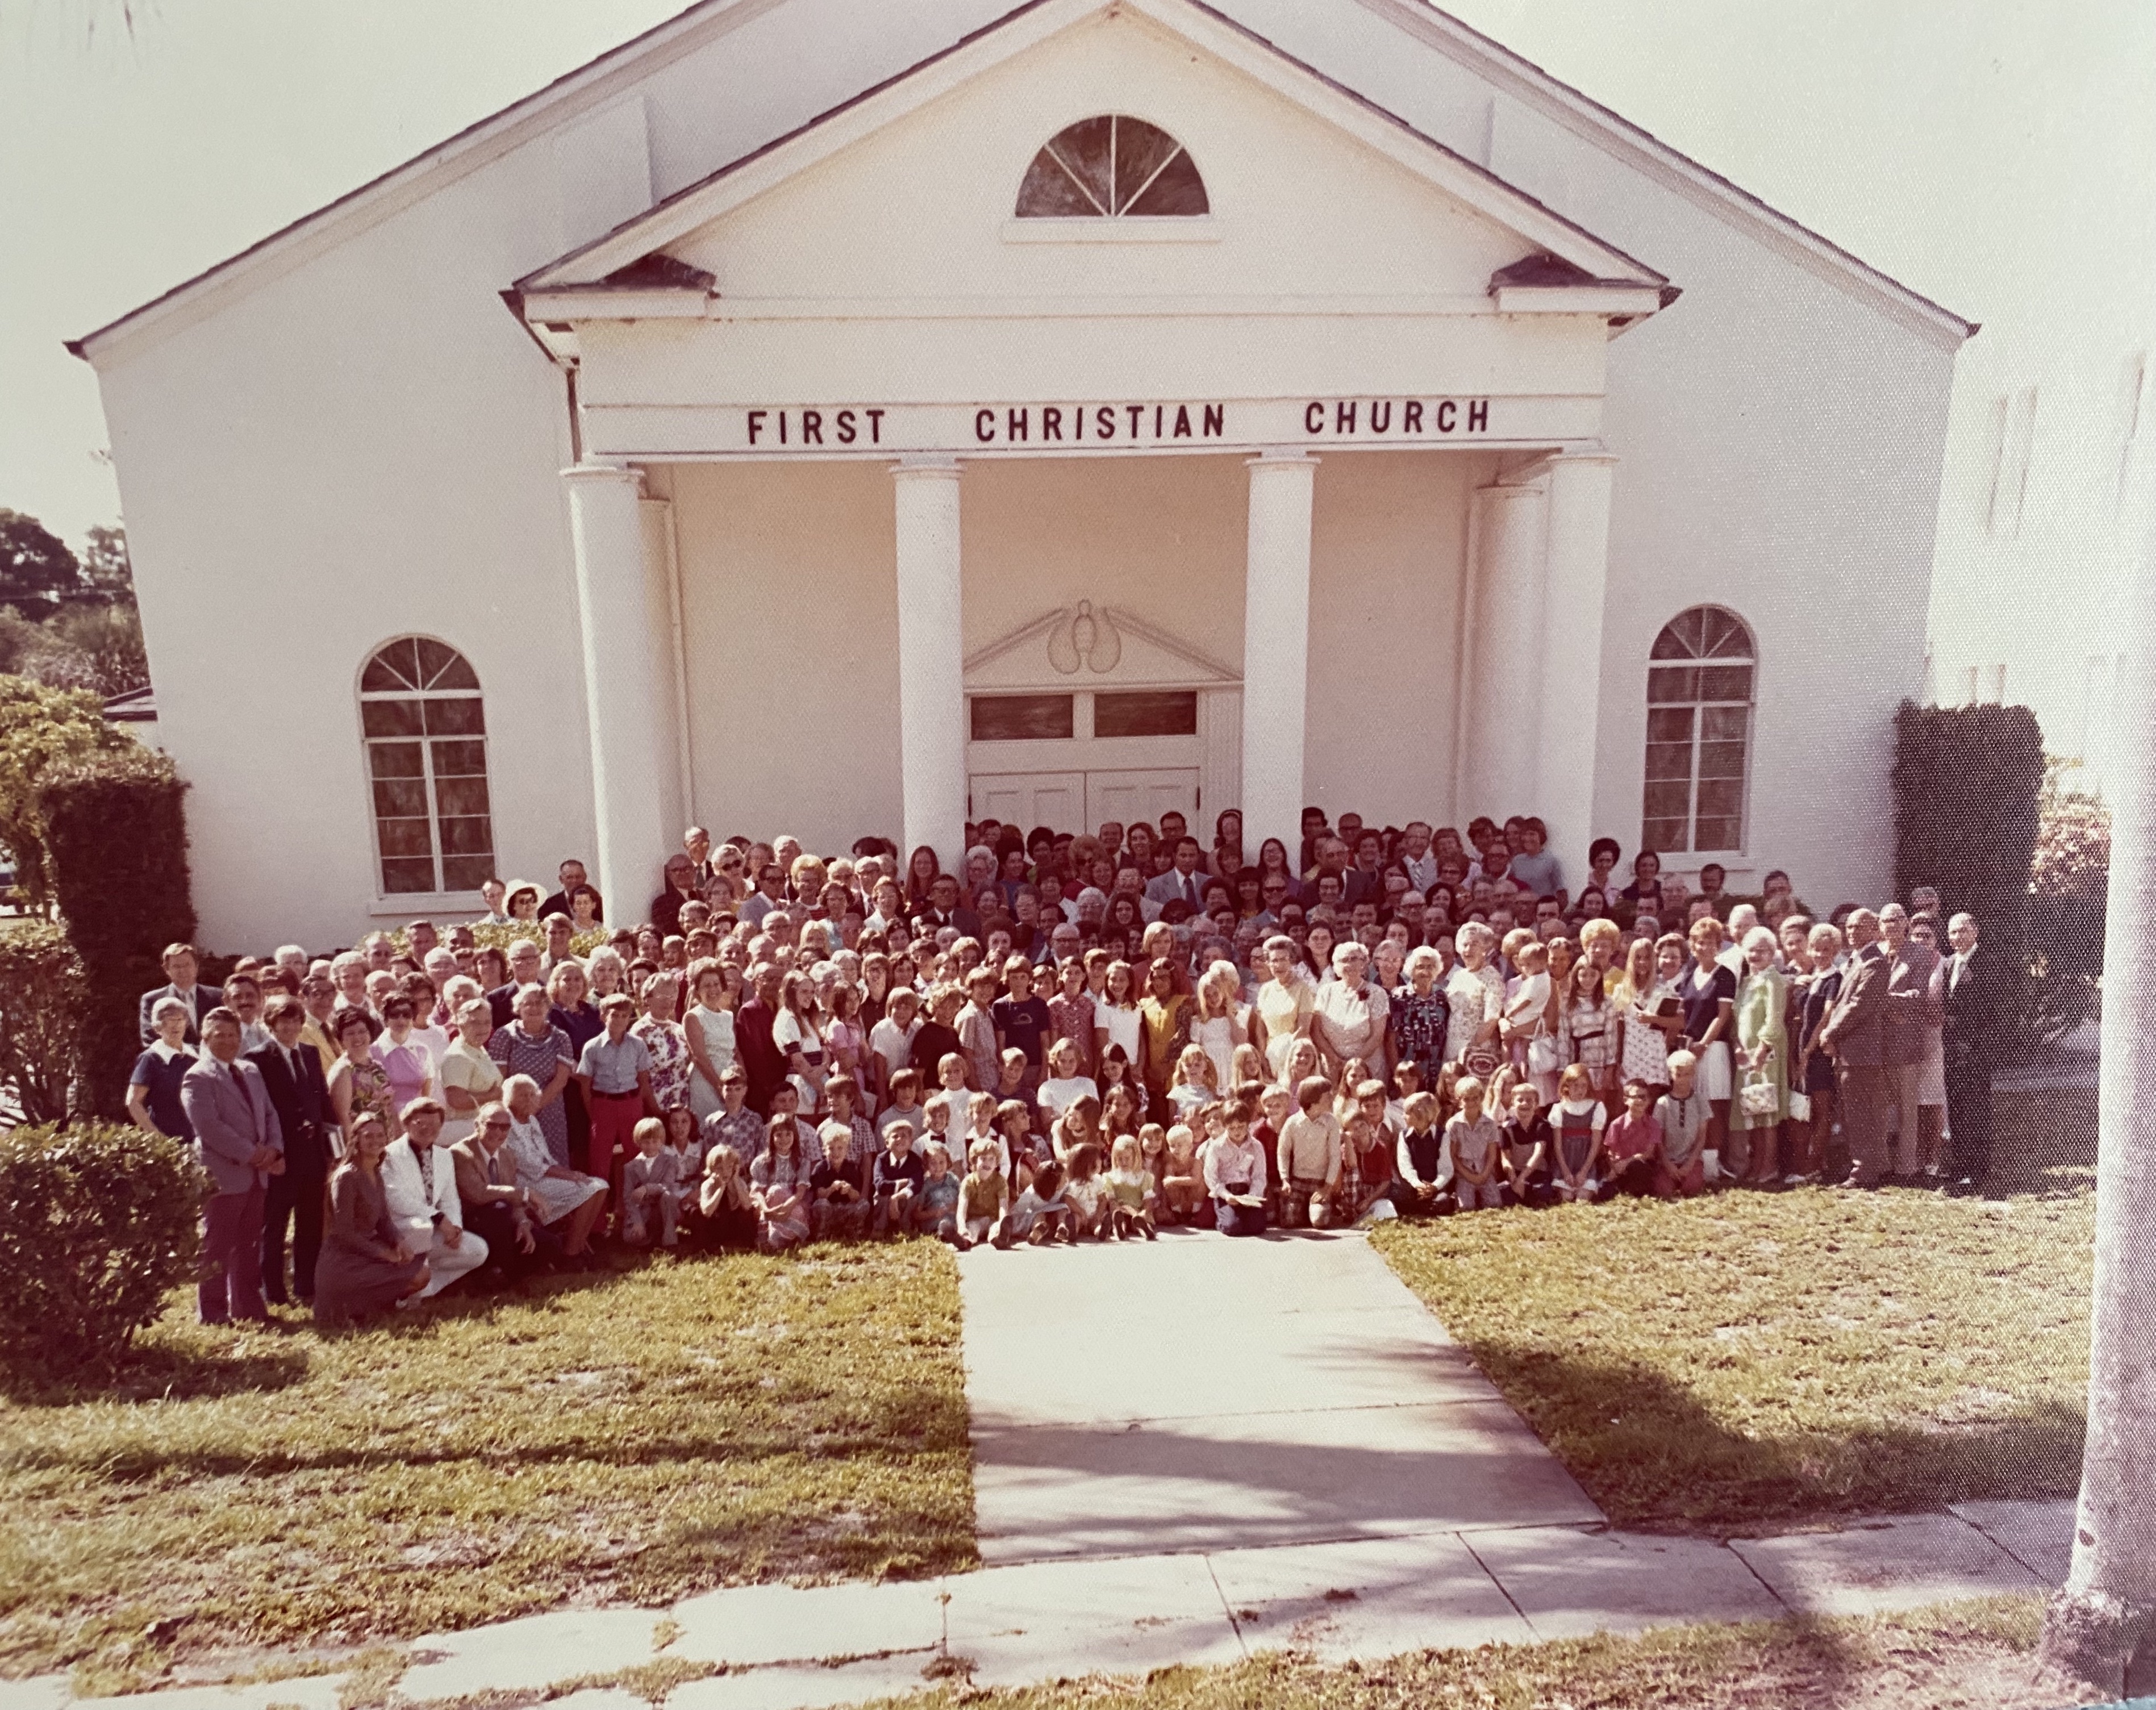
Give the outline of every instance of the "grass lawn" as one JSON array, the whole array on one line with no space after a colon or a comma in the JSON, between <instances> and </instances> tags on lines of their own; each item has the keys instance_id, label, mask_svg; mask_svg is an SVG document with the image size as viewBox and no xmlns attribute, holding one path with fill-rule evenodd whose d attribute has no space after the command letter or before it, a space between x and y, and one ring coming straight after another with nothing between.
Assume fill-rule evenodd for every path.
<instances>
[{"instance_id":1,"label":"grass lawn","mask_svg":"<svg viewBox=\"0 0 2156 1710\"><path fill-rule=\"evenodd\" d=\"M1615 1523L1726 1532L1836 1511L1913 1511L1969 1497L2072 1495L2077 1487L2083 1419L2093 1204L2082 1163L2053 1161L2027 1179L2046 1191L2000 1200L1948 1199L1932 1193L1727 1192L1679 1204L1630 1202L1384 1225L1375 1238L1389 1259Z\"/></svg>"},{"instance_id":2,"label":"grass lawn","mask_svg":"<svg viewBox=\"0 0 2156 1710\"><path fill-rule=\"evenodd\" d=\"M963 1704L982 1710L1065 1710L1111 1702L1127 1710L1640 1710L1659 1705L1705 1710L1943 1710L1980 1706L1984 1710L2046 1710L2100 1697L2041 1667L2034 1654L2043 1605L2033 1597L1994 1600L1873 1618L1668 1628L1640 1636L1412 1654L1375 1663L1330 1666L1280 1654L1220 1669L1163 1671L1142 1683L1084 1681L1021 1691L924 1693L896 1702L912 1710Z\"/></svg>"},{"instance_id":3,"label":"grass lawn","mask_svg":"<svg viewBox=\"0 0 2156 1710\"><path fill-rule=\"evenodd\" d=\"M565 1605L659 1601L728 1582L934 1574L976 1562L955 1267L939 1243L816 1248L797 1258L654 1262L624 1274L432 1310L385 1329L320 1337L298 1317L281 1333L208 1332L189 1322L181 1300L146 1334L120 1386L100 1396L0 1399L0 1675L18 1676L74 1664L84 1687L141 1682L176 1662L275 1646L283 1652L461 1627Z\"/></svg>"}]
</instances>

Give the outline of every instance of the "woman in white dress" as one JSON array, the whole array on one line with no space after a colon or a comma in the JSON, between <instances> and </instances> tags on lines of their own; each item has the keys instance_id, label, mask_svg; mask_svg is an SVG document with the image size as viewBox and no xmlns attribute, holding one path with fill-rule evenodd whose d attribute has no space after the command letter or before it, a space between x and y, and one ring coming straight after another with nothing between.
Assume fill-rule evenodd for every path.
<instances>
[{"instance_id":1,"label":"woman in white dress","mask_svg":"<svg viewBox=\"0 0 2156 1710\"><path fill-rule=\"evenodd\" d=\"M1096 1000L1096 1064L1106 1062L1110 1049L1120 1047L1124 1060L1134 1074L1139 1063L1141 1016L1136 1000L1134 970L1128 962L1118 959L1107 965L1104 994Z\"/></svg>"},{"instance_id":2,"label":"woman in white dress","mask_svg":"<svg viewBox=\"0 0 2156 1710\"><path fill-rule=\"evenodd\" d=\"M713 958L703 958L689 969L689 982L694 999L681 1024L692 1066L688 1090L689 1107L699 1122L724 1107L718 1089L721 1075L735 1061L734 993L730 988L723 965Z\"/></svg>"},{"instance_id":3,"label":"woman in white dress","mask_svg":"<svg viewBox=\"0 0 2156 1710\"><path fill-rule=\"evenodd\" d=\"M1270 1071L1277 1078L1285 1069L1288 1051L1296 1038L1308 1039L1315 1012L1315 986L1302 973L1298 949L1293 939L1282 933L1269 938L1264 947L1265 964L1271 976L1259 987L1255 1000L1255 1028Z\"/></svg>"}]
</instances>

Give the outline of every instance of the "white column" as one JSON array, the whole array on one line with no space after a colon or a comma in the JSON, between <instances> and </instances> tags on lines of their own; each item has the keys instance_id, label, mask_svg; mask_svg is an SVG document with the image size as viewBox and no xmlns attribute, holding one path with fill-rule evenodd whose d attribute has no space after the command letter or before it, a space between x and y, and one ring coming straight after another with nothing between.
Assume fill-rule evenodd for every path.
<instances>
[{"instance_id":1,"label":"white column","mask_svg":"<svg viewBox=\"0 0 2156 1710\"><path fill-rule=\"evenodd\" d=\"M960 485L958 464L948 460L905 460L894 467L901 755L905 855L923 844L935 849L945 870L962 871L968 794L963 671Z\"/></svg>"},{"instance_id":2,"label":"white column","mask_svg":"<svg viewBox=\"0 0 2156 1710\"><path fill-rule=\"evenodd\" d=\"M1280 451L1250 460L1242 707L1241 798L1245 858L1254 862L1265 837L1280 838L1295 862L1300 849L1301 811L1306 803L1304 772L1312 511L1317 460L1298 451Z\"/></svg>"},{"instance_id":3,"label":"white column","mask_svg":"<svg viewBox=\"0 0 2156 1710\"><path fill-rule=\"evenodd\" d=\"M660 887L665 860L680 830L668 822L665 804L675 786L672 727L664 714L661 664L670 643L663 613L654 613L648 589L639 473L624 465L587 461L562 471L569 496L581 629L596 820L598 882L612 922L637 921Z\"/></svg>"},{"instance_id":4,"label":"white column","mask_svg":"<svg viewBox=\"0 0 2156 1710\"><path fill-rule=\"evenodd\" d=\"M1568 887L1576 892L1584 874L1588 846L1599 829L1594 823L1595 781L1601 773L1598 752L1599 696L1611 494L1616 460L1612 454L1594 453L1560 454L1548 464L1543 634L1539 643L1543 685L1538 742L1539 790L1532 809L1548 824L1548 850L1559 857Z\"/></svg>"},{"instance_id":5,"label":"white column","mask_svg":"<svg viewBox=\"0 0 2156 1710\"><path fill-rule=\"evenodd\" d=\"M1484 814L1501 820L1512 814L1539 812L1539 744L1545 605L1543 550L1546 496L1540 485L1488 486L1475 490L1476 562L1471 567L1471 628L1463 674L1467 697L1462 722L1466 742L1455 811L1462 822Z\"/></svg>"}]
</instances>

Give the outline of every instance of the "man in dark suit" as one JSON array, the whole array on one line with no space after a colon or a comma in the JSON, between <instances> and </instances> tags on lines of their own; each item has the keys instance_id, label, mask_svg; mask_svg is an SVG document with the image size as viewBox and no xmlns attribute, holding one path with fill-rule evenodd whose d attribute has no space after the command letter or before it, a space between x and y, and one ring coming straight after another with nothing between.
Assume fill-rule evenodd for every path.
<instances>
[{"instance_id":1,"label":"man in dark suit","mask_svg":"<svg viewBox=\"0 0 2156 1710\"><path fill-rule=\"evenodd\" d=\"M305 1305L313 1302L315 1271L322 1241L326 1185L331 1156L328 1131L332 1118L320 1055L301 1040L308 1014L300 999L280 994L265 1006L264 1015L274 1040L244 1055L258 1068L279 1124L285 1153L285 1172L270 1178L264 1193L261 1259L264 1292L270 1303L286 1304L285 1245L288 1222L292 1229L292 1294Z\"/></svg>"},{"instance_id":2,"label":"man in dark suit","mask_svg":"<svg viewBox=\"0 0 2156 1710\"><path fill-rule=\"evenodd\" d=\"M1887 986L1892 965L1877 938L1879 917L1871 911L1858 908L1848 917L1845 927L1852 949L1838 1000L1820 1030L1817 1042L1835 1060L1840 1073L1842 1127L1852 1162L1851 1173L1837 1185L1861 1189L1879 1185L1885 1168L1885 1126L1891 1092L1886 1060Z\"/></svg>"},{"instance_id":3,"label":"man in dark suit","mask_svg":"<svg viewBox=\"0 0 2156 1710\"><path fill-rule=\"evenodd\" d=\"M206 1202L198 1273L198 1314L203 1323L223 1324L237 1318L266 1323L268 1317L261 1287L261 1241L267 1182L284 1168L281 1128L259 1067L241 1057L242 1024L235 1012L219 1005L202 1018L203 1056L187 1070L181 1086L182 1105L194 1133L198 1158L211 1177L213 1191Z\"/></svg>"},{"instance_id":4,"label":"man in dark suit","mask_svg":"<svg viewBox=\"0 0 2156 1710\"><path fill-rule=\"evenodd\" d=\"M959 905L958 881L954 874L939 873L931 885L929 905L917 911L913 921L916 934L932 939L943 925L951 925L963 937L979 938L982 935L981 918L975 909Z\"/></svg>"},{"instance_id":5,"label":"man in dark suit","mask_svg":"<svg viewBox=\"0 0 2156 1710\"><path fill-rule=\"evenodd\" d=\"M1979 925L1973 917L1964 912L1953 916L1948 932L1954 952L1948 963L1943 983L1945 1081L1954 1193L1980 1193L1989 1173L1992 1142L1991 1076L1993 1056L2003 1024L2001 987L1995 958L1979 954Z\"/></svg>"},{"instance_id":6,"label":"man in dark suit","mask_svg":"<svg viewBox=\"0 0 2156 1710\"><path fill-rule=\"evenodd\" d=\"M694 884L694 863L685 852L669 858L664 869L666 888L650 901L649 921L664 937L677 935L681 930L680 917L682 906L698 896Z\"/></svg>"},{"instance_id":7,"label":"man in dark suit","mask_svg":"<svg viewBox=\"0 0 2156 1710\"><path fill-rule=\"evenodd\" d=\"M542 921L550 915L557 913L573 920L574 911L570 898L571 894L588 882L585 864L575 858L567 858L560 863L557 869L558 888L557 892L542 900L536 913ZM596 920L603 921L603 900L593 913Z\"/></svg>"},{"instance_id":8,"label":"man in dark suit","mask_svg":"<svg viewBox=\"0 0 2156 1710\"><path fill-rule=\"evenodd\" d=\"M218 1001L218 994L209 988L197 984L198 955L192 944L174 943L165 948L162 963L168 976L168 983L143 994L139 1002L139 1028L142 1044L146 1047L158 1037L151 1019L156 1005L166 997L176 998L188 1006L190 1019L183 1038L190 1046L199 1043L199 1024L203 1013Z\"/></svg>"}]
</instances>

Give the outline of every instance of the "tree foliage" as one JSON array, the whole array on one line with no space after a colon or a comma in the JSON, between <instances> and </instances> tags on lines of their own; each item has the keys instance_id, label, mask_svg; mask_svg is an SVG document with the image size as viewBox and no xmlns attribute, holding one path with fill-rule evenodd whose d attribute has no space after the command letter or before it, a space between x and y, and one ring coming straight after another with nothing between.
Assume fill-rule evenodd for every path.
<instances>
[{"instance_id":1,"label":"tree foliage","mask_svg":"<svg viewBox=\"0 0 2156 1710\"><path fill-rule=\"evenodd\" d=\"M10 509L0 508L0 603L49 603L82 585L80 566L73 552L33 517Z\"/></svg>"},{"instance_id":2,"label":"tree foliage","mask_svg":"<svg viewBox=\"0 0 2156 1710\"><path fill-rule=\"evenodd\" d=\"M116 1117L124 1109L127 1080L140 1047L137 1004L140 994L162 982L159 960L165 944L193 937L183 786L169 759L122 737L119 747L54 766L43 779L39 792L54 896L85 978L87 990L80 1035L82 1104L98 1115Z\"/></svg>"},{"instance_id":3,"label":"tree foliage","mask_svg":"<svg viewBox=\"0 0 2156 1710\"><path fill-rule=\"evenodd\" d=\"M94 526L87 531L85 548L80 557L80 571L87 586L131 605L134 600L131 567L122 526Z\"/></svg>"},{"instance_id":4,"label":"tree foliage","mask_svg":"<svg viewBox=\"0 0 2156 1710\"><path fill-rule=\"evenodd\" d=\"M2100 798L2066 788L2060 763L2051 763L2040 801L2039 831L2030 881L2026 921L2030 989L2025 1024L2032 1037L2041 1043L2056 1041L2092 1017L2097 1006L2102 973L2111 841L2111 811Z\"/></svg>"},{"instance_id":5,"label":"tree foliage","mask_svg":"<svg viewBox=\"0 0 2156 1710\"><path fill-rule=\"evenodd\" d=\"M52 894L39 788L56 767L137 746L104 720L99 696L80 690L56 689L18 676L0 676L0 842L16 860L18 885L33 908L43 909Z\"/></svg>"}]
</instances>

